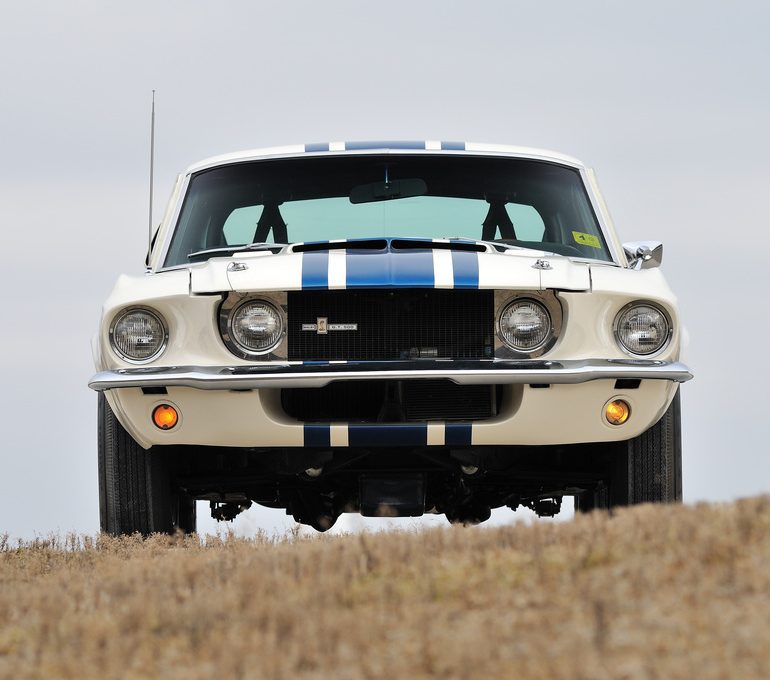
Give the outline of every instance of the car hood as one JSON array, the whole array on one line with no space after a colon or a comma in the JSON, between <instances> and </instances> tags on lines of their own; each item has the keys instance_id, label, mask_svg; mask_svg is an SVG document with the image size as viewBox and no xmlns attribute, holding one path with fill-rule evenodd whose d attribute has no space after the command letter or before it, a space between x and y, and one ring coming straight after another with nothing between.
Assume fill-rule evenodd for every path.
<instances>
[{"instance_id":1,"label":"car hood","mask_svg":"<svg viewBox=\"0 0 770 680\"><path fill-rule=\"evenodd\" d=\"M295 244L275 254L268 251L245 252L229 257L215 257L200 265L191 267L191 293L198 294L231 291L247 292L317 289L378 288L434 288L495 289L557 289L583 291L591 289L589 263L571 260L567 257L530 249L511 249L500 252L484 244L471 241L425 241L398 239L381 239L376 241L348 241L327 243Z\"/></svg>"}]
</instances>

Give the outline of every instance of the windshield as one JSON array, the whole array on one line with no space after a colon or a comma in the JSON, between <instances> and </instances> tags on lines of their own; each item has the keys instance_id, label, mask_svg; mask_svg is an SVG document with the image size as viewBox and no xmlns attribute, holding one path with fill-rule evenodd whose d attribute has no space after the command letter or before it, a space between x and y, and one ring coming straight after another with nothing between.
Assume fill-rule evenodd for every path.
<instances>
[{"instance_id":1,"label":"windshield","mask_svg":"<svg viewBox=\"0 0 770 680\"><path fill-rule=\"evenodd\" d=\"M410 156L386 155L300 158L251 162L218 167L195 174L191 181L164 266L177 266L232 251L252 243L291 243L380 237L423 238L467 238L554 252L570 256L604 260L611 259L578 170L551 163L519 159L452 156Z\"/></svg>"}]
</instances>

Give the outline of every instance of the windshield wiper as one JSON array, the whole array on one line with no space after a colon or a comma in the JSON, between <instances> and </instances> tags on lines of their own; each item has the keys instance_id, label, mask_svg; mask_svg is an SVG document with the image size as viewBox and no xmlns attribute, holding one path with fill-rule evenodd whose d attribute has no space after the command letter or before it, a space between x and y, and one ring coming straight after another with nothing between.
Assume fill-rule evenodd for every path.
<instances>
[{"instance_id":1,"label":"windshield wiper","mask_svg":"<svg viewBox=\"0 0 770 680\"><path fill-rule=\"evenodd\" d=\"M538 245L534 243L530 246L518 245L495 241L479 241L479 243L487 244L495 248L501 248L505 250L534 250L543 252L552 255L558 255L560 254L546 248L538 247Z\"/></svg>"},{"instance_id":2,"label":"windshield wiper","mask_svg":"<svg viewBox=\"0 0 770 680\"><path fill-rule=\"evenodd\" d=\"M197 257L222 253L228 253L232 254L238 252L279 249L285 247L290 244L278 243L256 242L250 244L240 245L236 245L206 249L189 253L187 257L191 260Z\"/></svg>"},{"instance_id":3,"label":"windshield wiper","mask_svg":"<svg viewBox=\"0 0 770 680\"><path fill-rule=\"evenodd\" d=\"M489 241L467 237L450 236L441 238L448 238L451 244L451 240L471 241L476 243L490 246L497 250L501 249L506 250L539 250L543 252L555 255L559 254L546 248L539 248L534 244L531 246L527 246L511 244L498 241Z\"/></svg>"}]
</instances>

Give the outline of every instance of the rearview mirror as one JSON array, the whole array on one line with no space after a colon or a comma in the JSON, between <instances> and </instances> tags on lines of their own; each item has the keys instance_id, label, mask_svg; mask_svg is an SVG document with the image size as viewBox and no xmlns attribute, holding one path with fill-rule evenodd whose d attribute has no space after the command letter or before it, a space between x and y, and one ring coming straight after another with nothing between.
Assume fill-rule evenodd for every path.
<instances>
[{"instance_id":1,"label":"rearview mirror","mask_svg":"<svg viewBox=\"0 0 770 680\"><path fill-rule=\"evenodd\" d=\"M629 267L636 270L659 267L662 263L663 251L663 244L658 241L635 241L631 242L623 243L623 249L628 259Z\"/></svg>"},{"instance_id":2,"label":"rearview mirror","mask_svg":"<svg viewBox=\"0 0 770 680\"><path fill-rule=\"evenodd\" d=\"M420 196L427 194L427 185L423 179L416 178L388 181L384 181L354 186L350 193L350 203L356 204Z\"/></svg>"}]
</instances>

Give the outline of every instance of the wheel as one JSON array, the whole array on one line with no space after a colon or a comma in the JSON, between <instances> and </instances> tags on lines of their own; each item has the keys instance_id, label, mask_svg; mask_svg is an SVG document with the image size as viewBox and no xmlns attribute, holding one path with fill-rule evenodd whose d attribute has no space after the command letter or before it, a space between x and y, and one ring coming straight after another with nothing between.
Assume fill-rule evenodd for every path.
<instances>
[{"instance_id":1,"label":"wheel","mask_svg":"<svg viewBox=\"0 0 770 680\"><path fill-rule=\"evenodd\" d=\"M172 533L178 530L188 533L194 532L196 523L195 501L172 485L172 458L169 453L159 450L144 450L128 433L118 421L104 395L100 393L98 399L98 458L99 480L100 524L102 531L115 535L138 533L146 536L152 533Z\"/></svg>"},{"instance_id":2,"label":"wheel","mask_svg":"<svg viewBox=\"0 0 770 680\"><path fill-rule=\"evenodd\" d=\"M575 509L580 512L587 512L596 508L609 508L649 502L669 503L680 502L682 497L681 408L679 390L662 418L647 430L633 439L609 445L607 453L607 483L575 497Z\"/></svg>"}]
</instances>

